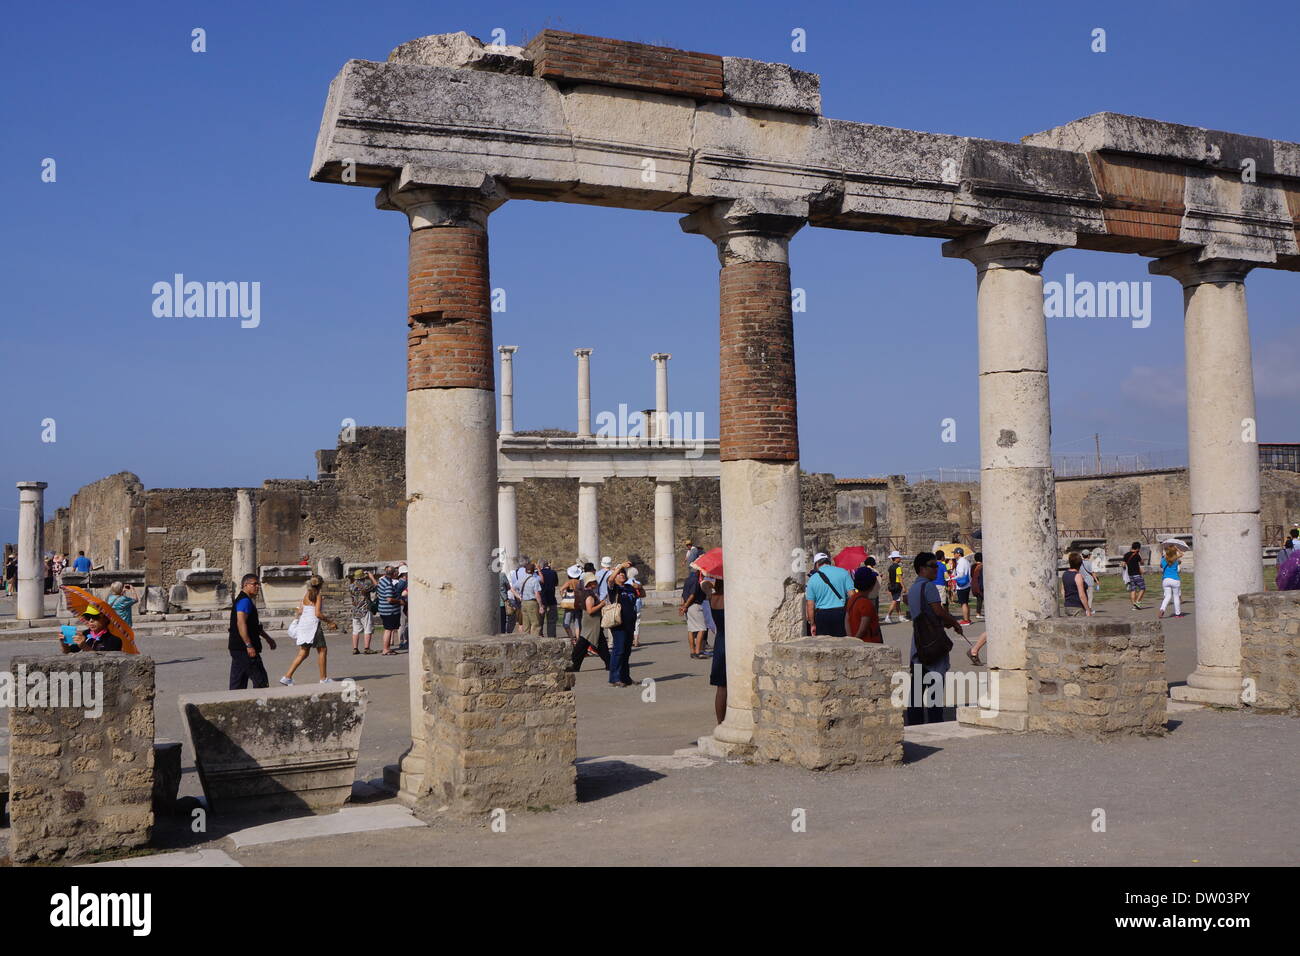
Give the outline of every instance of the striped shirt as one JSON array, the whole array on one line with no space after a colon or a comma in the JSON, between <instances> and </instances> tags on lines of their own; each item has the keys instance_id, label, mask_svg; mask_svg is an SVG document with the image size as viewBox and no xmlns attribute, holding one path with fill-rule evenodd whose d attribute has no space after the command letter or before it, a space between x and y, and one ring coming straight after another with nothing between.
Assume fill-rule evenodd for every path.
<instances>
[{"instance_id":1,"label":"striped shirt","mask_svg":"<svg viewBox=\"0 0 1300 956\"><path fill-rule=\"evenodd\" d=\"M377 591L378 599L378 610L381 615L391 615L400 613L400 607L397 601L397 596L400 592L400 580L385 576L379 578Z\"/></svg>"}]
</instances>

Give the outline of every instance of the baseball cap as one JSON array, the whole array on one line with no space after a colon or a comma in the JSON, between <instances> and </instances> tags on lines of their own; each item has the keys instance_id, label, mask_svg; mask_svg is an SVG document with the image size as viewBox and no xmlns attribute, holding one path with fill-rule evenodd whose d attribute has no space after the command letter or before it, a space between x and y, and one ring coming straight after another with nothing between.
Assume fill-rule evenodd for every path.
<instances>
[{"instance_id":1,"label":"baseball cap","mask_svg":"<svg viewBox=\"0 0 1300 956\"><path fill-rule=\"evenodd\" d=\"M823 552L819 552L814 555L814 563L826 560L830 560L828 555Z\"/></svg>"},{"instance_id":2,"label":"baseball cap","mask_svg":"<svg viewBox=\"0 0 1300 956\"><path fill-rule=\"evenodd\" d=\"M93 604L88 604L84 611L82 612L84 616L100 616L102 613L99 607Z\"/></svg>"},{"instance_id":3,"label":"baseball cap","mask_svg":"<svg viewBox=\"0 0 1300 956\"><path fill-rule=\"evenodd\" d=\"M889 557L890 559L896 558L900 558L903 556L899 551L895 550L890 552Z\"/></svg>"}]
</instances>

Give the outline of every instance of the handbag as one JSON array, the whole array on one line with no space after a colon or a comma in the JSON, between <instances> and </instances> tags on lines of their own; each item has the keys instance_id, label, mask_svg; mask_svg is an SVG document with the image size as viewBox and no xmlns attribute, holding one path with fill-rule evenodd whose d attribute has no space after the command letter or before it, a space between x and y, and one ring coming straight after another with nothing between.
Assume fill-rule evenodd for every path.
<instances>
[{"instance_id":1,"label":"handbag","mask_svg":"<svg viewBox=\"0 0 1300 956\"><path fill-rule=\"evenodd\" d=\"M299 617L295 616L288 625L287 630L288 636L296 642L300 619Z\"/></svg>"},{"instance_id":2,"label":"handbag","mask_svg":"<svg viewBox=\"0 0 1300 956\"><path fill-rule=\"evenodd\" d=\"M616 599L601 610L601 629L621 627L622 623L622 612L621 605Z\"/></svg>"},{"instance_id":3,"label":"handbag","mask_svg":"<svg viewBox=\"0 0 1300 956\"><path fill-rule=\"evenodd\" d=\"M924 609L914 610L913 625L913 639L919 660L925 665L932 665L938 662L952 650L953 643L947 636L942 624Z\"/></svg>"},{"instance_id":4,"label":"handbag","mask_svg":"<svg viewBox=\"0 0 1300 956\"><path fill-rule=\"evenodd\" d=\"M575 609L575 598L570 590L565 596L561 597L559 604L560 608L567 611L571 611Z\"/></svg>"}]
</instances>

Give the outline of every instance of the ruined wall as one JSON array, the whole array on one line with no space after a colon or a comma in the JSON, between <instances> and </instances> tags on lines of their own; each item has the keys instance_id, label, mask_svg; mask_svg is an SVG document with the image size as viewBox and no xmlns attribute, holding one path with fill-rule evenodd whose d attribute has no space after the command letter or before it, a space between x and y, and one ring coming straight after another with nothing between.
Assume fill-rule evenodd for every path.
<instances>
[{"instance_id":1,"label":"ruined wall","mask_svg":"<svg viewBox=\"0 0 1300 956\"><path fill-rule=\"evenodd\" d=\"M151 489L146 492L146 519L149 527L166 527L166 533L147 534L145 565L148 585L162 584L169 586L176 583L176 571L194 566L193 549L203 548L205 555L205 566L230 573L233 523L237 488L217 489Z\"/></svg>"},{"instance_id":2,"label":"ruined wall","mask_svg":"<svg viewBox=\"0 0 1300 956\"><path fill-rule=\"evenodd\" d=\"M47 550L75 556L78 550L84 550L95 566L112 570L117 542L121 538L119 561L122 568L142 568L143 552L144 488L139 478L130 472L120 472L87 485L74 494L68 507L56 510L54 518L45 524L45 545Z\"/></svg>"}]
</instances>

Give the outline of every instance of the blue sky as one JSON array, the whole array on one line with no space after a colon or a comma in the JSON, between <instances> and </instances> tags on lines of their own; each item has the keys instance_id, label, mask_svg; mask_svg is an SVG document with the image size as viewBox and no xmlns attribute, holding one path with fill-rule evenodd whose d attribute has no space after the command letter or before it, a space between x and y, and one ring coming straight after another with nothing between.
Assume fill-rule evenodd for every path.
<instances>
[{"instance_id":1,"label":"blue sky","mask_svg":"<svg viewBox=\"0 0 1300 956\"><path fill-rule=\"evenodd\" d=\"M312 183L306 178L328 83L348 58L380 59L416 35L463 30L487 39L498 26L517 44L546 27L788 63L822 75L823 113L836 118L1010 141L1103 109L1293 141L1300 140L1300 113L1294 106L1296 4L1080 3L787 4L769 1L699 4L329 2L22 4L9 12L0 45L4 67L6 148L0 152L5 214L0 247L5 292L0 333L6 399L0 429L0 540L15 538L15 480L47 480L50 511L81 485L124 468L151 487L257 485L266 477L314 477L313 450L333 446L341 420L398 426L404 419L406 225L401 215L373 209L373 190ZM508 311L496 317L496 343L516 345L516 428L574 427L574 346L593 346L593 410L653 405L653 351L669 351L671 406L704 413L710 435L717 426L717 262L708 241L681 233L675 215L513 201L491 217L492 285L507 289ZM807 291L808 312L795 316L803 466L848 476L977 464L975 269L940 256L939 241L806 228L792 243L793 283ZM1181 293L1174 280L1148 277L1145 258L1072 251L1052 256L1044 273L1049 279L1153 280L1154 320L1146 330L1112 318L1050 320L1054 430L1058 452L1088 453L1098 431L1106 453L1185 447ZM1296 440L1299 275L1258 269L1248 281L1262 440ZM152 285L179 272L192 279L261 282L261 326L242 330L237 320L154 318ZM1107 29L1108 52L1089 52L1092 28ZM940 421L957 419L957 443L940 442ZM207 53L190 52L192 28L207 30ZM40 182L43 158L57 160L57 183ZM793 29L807 31L807 53L790 51ZM45 418L57 421L57 442L40 441Z\"/></svg>"}]
</instances>

